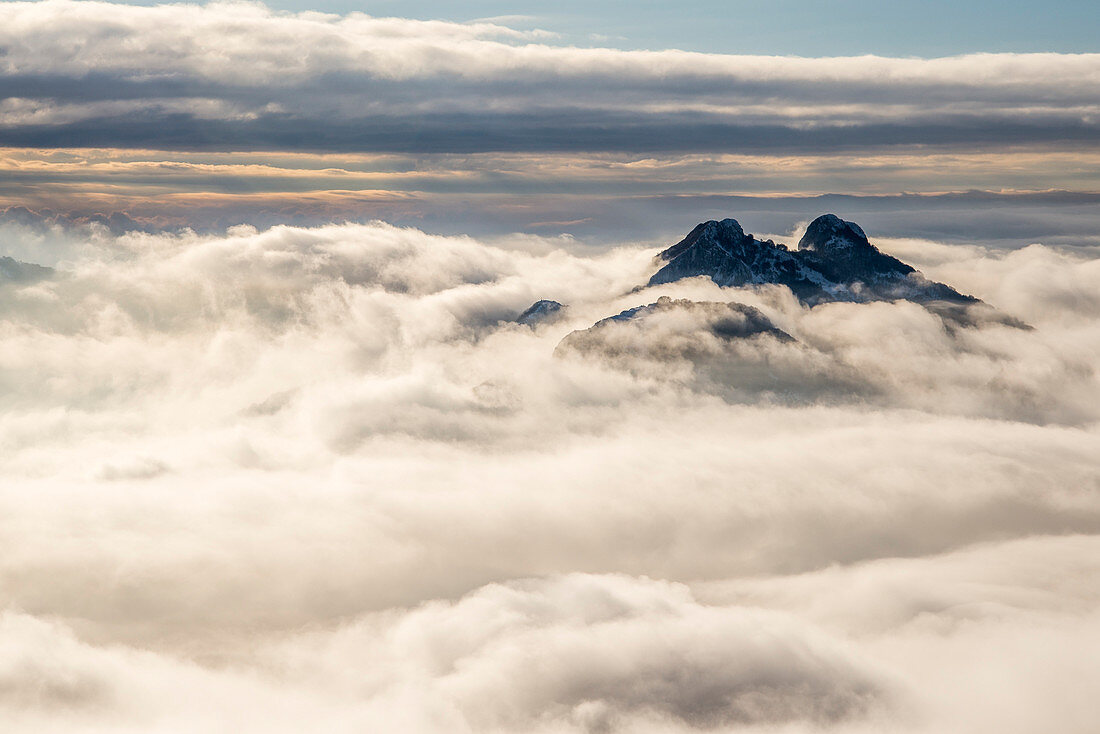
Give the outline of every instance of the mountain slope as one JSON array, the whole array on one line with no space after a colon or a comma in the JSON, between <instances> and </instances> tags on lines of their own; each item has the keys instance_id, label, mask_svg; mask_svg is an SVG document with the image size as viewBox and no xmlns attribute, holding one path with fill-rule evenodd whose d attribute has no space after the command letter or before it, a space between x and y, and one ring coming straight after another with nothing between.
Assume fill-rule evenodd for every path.
<instances>
[{"instance_id":1,"label":"mountain slope","mask_svg":"<svg viewBox=\"0 0 1100 734\"><path fill-rule=\"evenodd\" d=\"M733 219L705 222L694 228L682 241L660 253L658 258L665 263L649 281L650 286L672 282L686 277L707 276L722 286L743 286L757 284L775 284L787 286L801 300L811 305L831 301L909 300L919 302L944 301L963 304L980 302L976 298L962 294L947 285L928 280L912 267L880 251L870 243L860 226L827 213L811 222L796 251L768 240L761 241L749 234Z\"/></svg>"},{"instance_id":2,"label":"mountain slope","mask_svg":"<svg viewBox=\"0 0 1100 734\"><path fill-rule=\"evenodd\" d=\"M558 350L597 353L610 357L678 357L696 359L723 353L723 344L766 336L783 343L795 341L790 335L778 328L758 309L741 303L697 302L665 296L650 304L625 310L618 314L601 320L589 328L571 332L558 344Z\"/></svg>"},{"instance_id":3,"label":"mountain slope","mask_svg":"<svg viewBox=\"0 0 1100 734\"><path fill-rule=\"evenodd\" d=\"M32 283L52 276L54 272L53 268L18 261L8 256L0 256L0 282Z\"/></svg>"}]
</instances>

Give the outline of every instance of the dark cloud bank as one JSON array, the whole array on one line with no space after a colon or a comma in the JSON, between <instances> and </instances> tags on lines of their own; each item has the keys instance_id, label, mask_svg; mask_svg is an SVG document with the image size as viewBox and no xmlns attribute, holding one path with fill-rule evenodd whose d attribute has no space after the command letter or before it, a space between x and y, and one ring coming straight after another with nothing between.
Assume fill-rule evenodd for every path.
<instances>
[{"instance_id":1,"label":"dark cloud bank","mask_svg":"<svg viewBox=\"0 0 1100 734\"><path fill-rule=\"evenodd\" d=\"M789 154L871 150L912 145L996 151L1005 147L1032 144L1093 144L1100 135L1100 126L1088 120L1065 119L1027 120L999 119L997 115L967 115L945 121L938 114L886 123L820 124L808 129L776 122L742 123L735 114L729 116L655 112L624 114L614 107L605 110L548 108L519 113L498 112L394 115L378 114L341 120L330 117L331 112L258 115L251 119L212 120L185 113L161 114L153 103L151 110L128 111L117 116L90 116L74 121L9 125L0 130L0 145L15 147L128 147L191 151L200 150L343 152L460 153L504 152L761 153Z\"/></svg>"},{"instance_id":2,"label":"dark cloud bank","mask_svg":"<svg viewBox=\"0 0 1100 734\"><path fill-rule=\"evenodd\" d=\"M391 151L426 153L609 151L648 152L809 152L890 148L899 145L998 150L1006 146L1091 144L1097 139L1097 54L983 54L931 60L845 56L842 43L835 58L728 56L675 51L633 52L548 45L545 34L515 31L499 25L422 22L362 15L278 14L256 4L224 3L146 7L49 0L1 4L0 145L42 147L125 147L196 150Z\"/></svg>"}]
</instances>

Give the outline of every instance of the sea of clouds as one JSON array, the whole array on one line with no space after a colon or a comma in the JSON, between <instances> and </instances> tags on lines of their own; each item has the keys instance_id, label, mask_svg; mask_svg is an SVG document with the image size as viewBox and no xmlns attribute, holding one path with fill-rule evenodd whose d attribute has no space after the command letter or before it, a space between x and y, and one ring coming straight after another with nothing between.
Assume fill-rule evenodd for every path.
<instances>
[{"instance_id":1,"label":"sea of clouds","mask_svg":"<svg viewBox=\"0 0 1100 734\"><path fill-rule=\"evenodd\" d=\"M702 279L637 291L655 269L652 249L628 246L590 251L568 238L442 236L372 223L198 234L109 234L104 230L6 231L8 253L57 267L45 281L0 283L0 595L0 719L11 732L691 732L1093 732L1100 682L1100 252L1033 245L1012 250L874 238L880 247L1031 327L992 317L960 326L911 303L829 304L806 310L782 288L721 289ZM722 341L688 308L671 325L621 324L613 353L555 349L569 332L661 296L754 305L793 338ZM569 304L564 319L531 328L511 320L540 297Z\"/></svg>"}]
</instances>

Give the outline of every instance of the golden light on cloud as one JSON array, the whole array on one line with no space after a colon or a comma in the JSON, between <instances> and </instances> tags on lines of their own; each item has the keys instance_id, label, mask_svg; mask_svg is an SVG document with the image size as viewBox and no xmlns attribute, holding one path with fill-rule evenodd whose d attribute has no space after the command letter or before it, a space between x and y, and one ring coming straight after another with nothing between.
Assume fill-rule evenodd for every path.
<instances>
[{"instance_id":1,"label":"golden light on cloud","mask_svg":"<svg viewBox=\"0 0 1100 734\"><path fill-rule=\"evenodd\" d=\"M1000 152L928 152L909 150L859 155L766 155L698 154L657 157L616 154L486 154L410 156L398 155L315 155L280 151L217 154L109 149L66 149L38 150L0 148L0 201L8 205L25 204L80 212L96 204L148 210L189 202L217 203L270 202L365 201L421 197L490 196L509 197L583 193L610 198L646 195L679 195L814 196L841 190L868 195L929 194L981 189L1005 193L1056 190L1091 191L1100 189L1100 150L1019 149Z\"/></svg>"}]
</instances>

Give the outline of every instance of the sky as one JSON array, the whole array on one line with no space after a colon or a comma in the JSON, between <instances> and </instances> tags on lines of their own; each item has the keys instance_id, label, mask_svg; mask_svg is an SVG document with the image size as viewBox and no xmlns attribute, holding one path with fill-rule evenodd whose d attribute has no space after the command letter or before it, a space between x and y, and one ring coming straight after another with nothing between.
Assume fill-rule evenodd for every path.
<instances>
[{"instance_id":1,"label":"sky","mask_svg":"<svg viewBox=\"0 0 1100 734\"><path fill-rule=\"evenodd\" d=\"M1097 7L1080 3L762 3L478 3L151 4L45 0L0 4L0 718L4 734L268 734L394 732L413 734L1034 734L1096 734L1100 678L1100 62ZM661 252L708 219L735 218L749 231L794 250L813 219L828 212L859 225L876 248L976 300L944 305L886 300L808 304L775 282L722 287L705 275L649 286ZM543 321L517 319L541 299L563 304Z\"/></svg>"},{"instance_id":2,"label":"sky","mask_svg":"<svg viewBox=\"0 0 1100 734\"><path fill-rule=\"evenodd\" d=\"M571 235L601 246L619 239L666 239L736 205L755 229L778 231L819 213L816 196L861 196L851 210L895 234L984 240L1089 237L1096 191L1100 57L1071 39L1095 26L1092 5L1052 5L1036 19L1019 4L960 4L958 22L928 6L891 5L879 12L842 3L828 6L847 32L820 25L810 5L685 8L670 20L665 5L642 4L628 14L644 33L636 43L580 41L569 24L604 29L618 11L562 6L561 15L524 15L531 8L467 7L462 16L440 5L372 7L345 15L244 4L145 6L47 0L1 4L0 205L81 217L123 215L160 227L384 220L444 233ZM679 44L682 22L717 33L711 43ZM1028 215L1038 195L1045 211L1061 211L1058 233ZM937 32L917 33L906 12L940 24ZM1042 35L1045 22L1057 27L1060 41L1023 42ZM970 197L975 221L959 214L958 196ZM927 39L944 47L910 48L906 39ZM769 38L767 46L739 46L739 38ZM946 29L979 33L949 41ZM852 39L882 39L883 46L854 45ZM807 46L794 31L818 40Z\"/></svg>"},{"instance_id":3,"label":"sky","mask_svg":"<svg viewBox=\"0 0 1100 734\"><path fill-rule=\"evenodd\" d=\"M1087 52L1095 50L1095 29L1100 22L1100 12L1094 3L1062 0L1044 4L1039 12L1033 2L1009 1L950 2L943 0L876 2L869 0L836 0L826 3L809 0L759 0L695 1L672 4L650 0L587 2L568 0L552 4L481 0L461 3L432 0L379 0L374 2L277 0L268 6L293 12L311 10L340 14L360 12L370 15L467 22L490 18L514 27L552 31L567 43L644 50L671 48L714 53L819 56L871 54L926 57L978 52Z\"/></svg>"}]
</instances>

